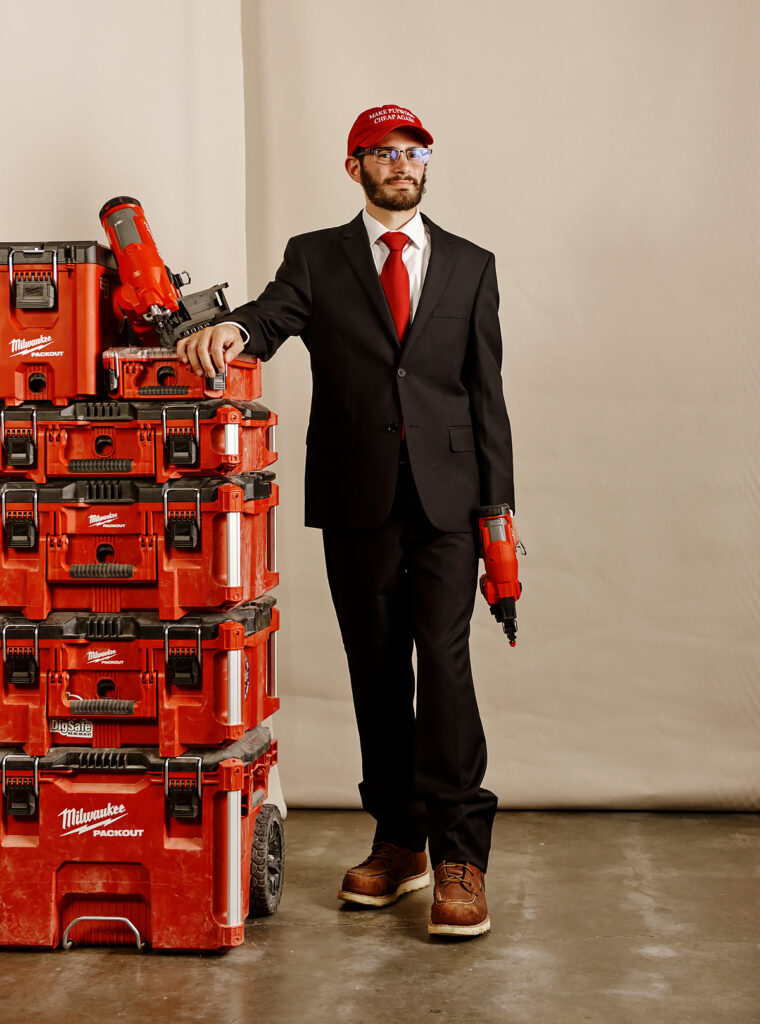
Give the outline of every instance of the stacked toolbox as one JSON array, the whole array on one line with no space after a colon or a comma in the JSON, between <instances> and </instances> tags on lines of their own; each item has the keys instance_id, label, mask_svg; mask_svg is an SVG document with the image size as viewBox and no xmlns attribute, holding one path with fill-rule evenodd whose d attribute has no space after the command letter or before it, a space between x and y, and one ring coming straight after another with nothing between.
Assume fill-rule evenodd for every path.
<instances>
[{"instance_id":1,"label":"stacked toolbox","mask_svg":"<svg viewBox=\"0 0 760 1024\"><path fill-rule=\"evenodd\" d=\"M53 242L0 245L0 630L3 676L0 692L0 772L2 784L0 835L0 946L135 945L182 949L227 948L243 942L243 923L248 912L272 913L278 904L282 877L282 831L277 809L267 801L269 773L278 751L265 722L279 706L276 690L276 638L280 615L269 592L276 584L274 519L278 495L273 472L275 415L258 403L261 367L256 360L235 360L222 380L196 382L168 350L119 348L109 295L120 279L111 251L93 242Z\"/></svg>"}]
</instances>

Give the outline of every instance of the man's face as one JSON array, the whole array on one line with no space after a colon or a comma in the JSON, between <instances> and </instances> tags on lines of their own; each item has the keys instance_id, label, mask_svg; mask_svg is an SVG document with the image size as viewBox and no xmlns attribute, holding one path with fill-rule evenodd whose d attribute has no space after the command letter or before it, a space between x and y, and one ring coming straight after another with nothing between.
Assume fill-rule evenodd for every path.
<instances>
[{"instance_id":1,"label":"man's face","mask_svg":"<svg viewBox=\"0 0 760 1024\"><path fill-rule=\"evenodd\" d=\"M411 164L407 159L403 153L395 164L378 164L370 154L355 162L358 164L358 177L370 202L378 207L389 210L410 210L418 205L425 190L426 166L421 164ZM414 133L403 130L397 130L387 134L377 146L405 149L424 145Z\"/></svg>"}]
</instances>

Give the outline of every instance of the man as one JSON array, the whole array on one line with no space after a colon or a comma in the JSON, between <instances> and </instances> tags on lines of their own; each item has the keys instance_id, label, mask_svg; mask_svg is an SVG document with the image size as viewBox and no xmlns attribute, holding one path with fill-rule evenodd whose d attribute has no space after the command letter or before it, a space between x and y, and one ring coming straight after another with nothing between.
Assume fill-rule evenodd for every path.
<instances>
[{"instance_id":1,"label":"man","mask_svg":"<svg viewBox=\"0 0 760 1024\"><path fill-rule=\"evenodd\" d=\"M350 130L345 170L365 190L366 208L348 224L291 238L276 276L259 298L232 311L228 322L203 330L177 346L198 374L211 373L244 350L268 360L289 336L299 335L310 352L313 382L305 477L306 525L322 529L329 584L348 661L362 755L361 803L377 821L371 856L346 873L338 897L373 908L390 905L402 894L429 885L426 840L436 872L429 933L472 937L490 928L484 882L497 797L481 787L486 765L486 748L470 670L468 636L477 583L478 553L472 515L476 506L506 503L514 510L511 432L502 390L498 296L493 254L444 231L418 212L433 137L407 109L388 105L362 112ZM416 714L414 704L413 646L417 655Z\"/></svg>"}]
</instances>

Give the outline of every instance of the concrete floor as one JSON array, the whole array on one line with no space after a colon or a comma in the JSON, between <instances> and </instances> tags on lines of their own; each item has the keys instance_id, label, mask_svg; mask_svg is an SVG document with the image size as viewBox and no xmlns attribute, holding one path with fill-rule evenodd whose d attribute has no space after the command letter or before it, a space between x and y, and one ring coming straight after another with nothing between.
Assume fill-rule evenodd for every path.
<instances>
[{"instance_id":1,"label":"concrete floor","mask_svg":"<svg viewBox=\"0 0 760 1024\"><path fill-rule=\"evenodd\" d=\"M361 910L342 905L334 898L344 869L367 855L370 824L361 812L296 811L287 818L286 888L278 914L248 924L245 944L223 956L145 953L104 949L0 954L0 1014L4 1024L59 1024L63 1020L233 1024L259 1021L307 1024L421 1024L429 1021L552 1024L753 1024L760 1021L760 816L753 814L706 814L539 812L500 813L497 818L487 885L493 932L469 942L431 940L425 932L432 889L414 893L385 910Z\"/></svg>"}]
</instances>

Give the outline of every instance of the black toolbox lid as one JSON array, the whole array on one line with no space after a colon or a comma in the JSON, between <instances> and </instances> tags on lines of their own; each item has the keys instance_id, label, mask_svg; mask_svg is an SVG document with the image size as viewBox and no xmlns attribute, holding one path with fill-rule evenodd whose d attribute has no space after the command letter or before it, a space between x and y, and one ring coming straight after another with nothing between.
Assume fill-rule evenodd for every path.
<instances>
[{"instance_id":1,"label":"black toolbox lid","mask_svg":"<svg viewBox=\"0 0 760 1024\"><path fill-rule=\"evenodd\" d=\"M55 747L38 759L22 753L18 748L0 748L0 763L7 754L13 759L8 762L8 770L30 770L36 760L38 771L129 771L134 773L148 771L163 771L166 761L170 762L170 771L196 772L199 758L202 772L215 771L223 760L234 758L241 760L245 764L251 763L267 751L271 745L271 732L265 726L261 725L247 732L238 740L225 747L208 749L204 748L194 749L176 758L161 758L156 747L93 748L69 746Z\"/></svg>"},{"instance_id":2,"label":"black toolbox lid","mask_svg":"<svg viewBox=\"0 0 760 1024\"><path fill-rule=\"evenodd\" d=\"M270 624L276 599L268 594L249 603L227 610L209 613L187 615L178 620L161 620L155 612L101 613L78 611L54 611L43 620L30 620L17 614L0 615L0 632L5 632L7 646L16 641L32 639L36 629L39 639L85 640L93 642L158 639L163 641L166 626L170 627L170 639L179 640L184 629L195 634L200 627L202 641L216 639L221 623L235 620L244 626L246 636L260 631Z\"/></svg>"},{"instance_id":3,"label":"black toolbox lid","mask_svg":"<svg viewBox=\"0 0 760 1024\"><path fill-rule=\"evenodd\" d=\"M266 498L270 496L275 473L267 470L246 474L215 477L182 478L170 480L163 484L141 478L127 479L57 479L41 484L18 479L5 479L0 482L0 498L4 493L6 501L32 502L36 499L39 504L69 502L88 504L105 504L162 503L166 492L168 501L181 502L194 501L199 495L201 504L216 501L219 488L232 484L243 488L243 501Z\"/></svg>"},{"instance_id":4,"label":"black toolbox lid","mask_svg":"<svg viewBox=\"0 0 760 1024\"><path fill-rule=\"evenodd\" d=\"M151 401L135 402L116 400L104 400L76 401L67 406L56 406L49 402L42 402L32 405L9 406L4 409L4 417L7 424L15 421L28 423L33 413L40 422L61 422L66 423L74 421L105 422L155 421L160 423L162 419L162 409L166 409L167 422L178 420L192 422L197 407L199 420L213 419L221 408L233 407L240 412L243 420L268 420L271 411L258 402L216 398L192 403Z\"/></svg>"}]
</instances>

